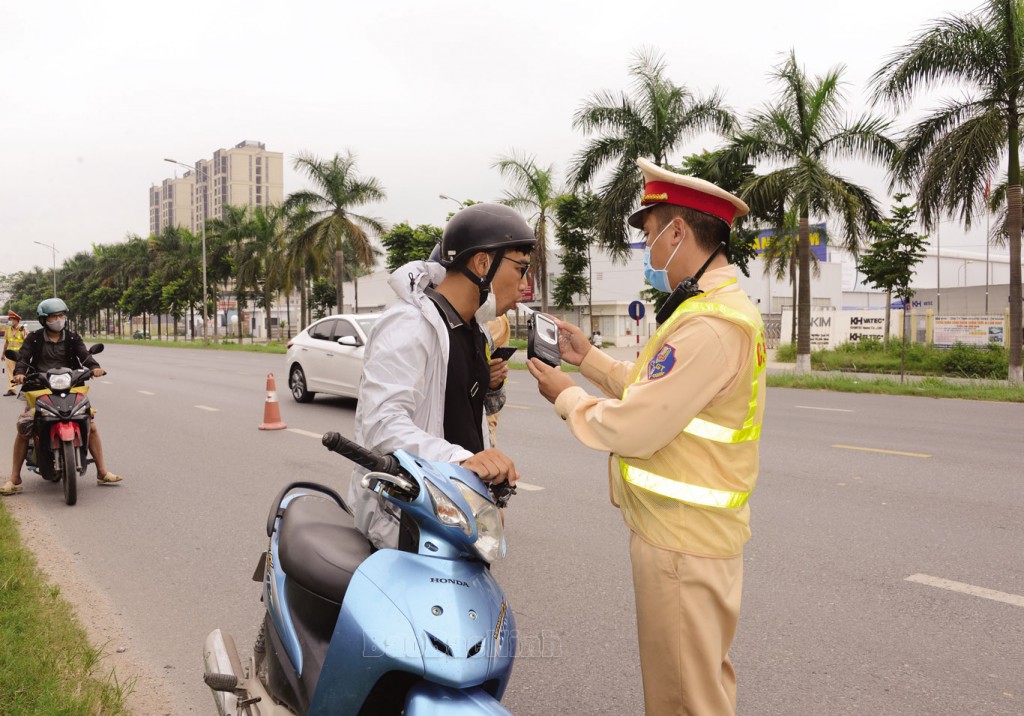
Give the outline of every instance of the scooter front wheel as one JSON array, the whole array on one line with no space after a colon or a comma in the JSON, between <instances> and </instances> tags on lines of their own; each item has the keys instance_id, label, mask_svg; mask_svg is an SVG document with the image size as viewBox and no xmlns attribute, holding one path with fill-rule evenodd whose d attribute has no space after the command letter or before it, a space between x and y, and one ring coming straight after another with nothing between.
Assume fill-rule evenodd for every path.
<instances>
[{"instance_id":1,"label":"scooter front wheel","mask_svg":"<svg viewBox=\"0 0 1024 716\"><path fill-rule=\"evenodd\" d=\"M77 500L77 475L75 447L73 441L64 441L62 445L61 458L58 462L60 467L65 499L66 504L70 506L75 504Z\"/></svg>"}]
</instances>

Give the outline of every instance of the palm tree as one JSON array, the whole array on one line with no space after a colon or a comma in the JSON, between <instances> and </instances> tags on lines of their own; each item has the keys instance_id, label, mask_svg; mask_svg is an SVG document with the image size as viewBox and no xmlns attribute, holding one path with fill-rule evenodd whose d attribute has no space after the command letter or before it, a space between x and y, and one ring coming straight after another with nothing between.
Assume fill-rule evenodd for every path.
<instances>
[{"instance_id":1,"label":"palm tree","mask_svg":"<svg viewBox=\"0 0 1024 716\"><path fill-rule=\"evenodd\" d=\"M236 283L240 292L247 290L260 294L265 313L265 327L268 340L271 336L271 309L273 296L284 283L285 264L283 259L286 215L282 207L270 205L266 207L257 207L250 212L246 235L236 247Z\"/></svg>"},{"instance_id":2,"label":"palm tree","mask_svg":"<svg viewBox=\"0 0 1024 716\"><path fill-rule=\"evenodd\" d=\"M555 201L562 192L553 188L554 166L550 165L546 168L542 168L537 165L534 157L512 151L511 155L500 157L491 167L498 169L502 176L510 180L512 187L512 191L506 191L502 203L517 209L524 210L531 213L531 218L535 218L534 233L537 240L536 256L538 266L534 273L540 294L543 312L548 312L548 297L547 244L547 223L554 211Z\"/></svg>"},{"instance_id":3,"label":"palm tree","mask_svg":"<svg viewBox=\"0 0 1024 716\"><path fill-rule=\"evenodd\" d=\"M1020 0L988 0L972 15L942 17L893 54L872 79L876 98L889 100L899 107L906 107L919 90L930 90L939 82L950 81L961 94L909 129L903 139L902 150L893 170L893 180L916 188L919 215L926 229L937 225L942 215L957 214L968 229L984 204L984 186L1003 161L1007 167L1006 230L1010 251L1010 283L1009 382L1019 384L1024 382L1022 367L1021 206L1020 147L1024 83L1024 3Z\"/></svg>"},{"instance_id":4,"label":"palm tree","mask_svg":"<svg viewBox=\"0 0 1024 716\"><path fill-rule=\"evenodd\" d=\"M635 160L644 156L660 166L666 166L670 153L680 147L684 140L704 131L728 132L734 128L735 120L717 89L707 98L696 95L684 86L678 86L665 77L666 67L662 57L649 50L635 52L630 74L634 80L631 93L615 94L607 91L595 93L574 115L573 126L588 134L597 134L574 159L570 166L570 182L575 193L591 183L606 165L613 165L612 174L597 192L601 198L596 223L599 243L615 256L624 257L628 252L628 242L624 220L636 204L643 188Z\"/></svg>"},{"instance_id":5,"label":"palm tree","mask_svg":"<svg viewBox=\"0 0 1024 716\"><path fill-rule=\"evenodd\" d=\"M284 289L289 291L298 284L300 292L300 330L311 322L309 307L309 286L311 281L322 277L325 268L331 265L330 252L316 242L316 236L307 230L316 219L314 212L305 204L295 202L286 206L288 222L285 257L288 268Z\"/></svg>"},{"instance_id":6,"label":"palm tree","mask_svg":"<svg viewBox=\"0 0 1024 716\"><path fill-rule=\"evenodd\" d=\"M842 123L843 97L841 91L842 66L833 68L823 75L810 79L798 65L792 50L787 59L770 74L782 86L775 102L750 117L746 129L732 138L724 156L751 164L764 161L780 167L766 174L752 177L742 188L740 195L756 212L763 206L770 212L783 200L785 206L796 210L798 218L798 318L797 371L810 371L810 266L809 217L836 215L840 219L845 248L857 254L861 237L869 230L870 222L882 219L870 191L829 171L828 161L835 159L859 157L888 164L896 152L896 144L886 136L890 122L867 114L850 124Z\"/></svg>"},{"instance_id":7,"label":"palm tree","mask_svg":"<svg viewBox=\"0 0 1024 716\"><path fill-rule=\"evenodd\" d=\"M343 310L343 269L345 258L342 250L344 239L349 239L355 251L354 261L361 267L368 268L374 264L373 249L368 232L382 233L385 228L379 219L354 213L352 209L367 203L385 200L386 194L378 180L372 177L360 178L356 172L356 158L350 151L343 156L337 154L330 160L322 160L308 154L299 154L293 166L303 172L312 180L315 189L296 192L290 195L284 204L288 210L304 204L313 215L312 220L305 232L303 240L316 246L319 253L332 251L336 258L336 271L338 310Z\"/></svg>"},{"instance_id":8,"label":"palm tree","mask_svg":"<svg viewBox=\"0 0 1024 716\"><path fill-rule=\"evenodd\" d=\"M207 222L207 239L212 241L219 247L223 254L214 265L219 267L217 273L225 285L235 277L235 288L239 342L241 342L243 326L243 310L246 301L244 287L239 285L236 277L238 254L237 248L248 236L249 231L248 220L248 208L244 206L224 205L222 219L212 219ZM229 332L226 327L225 336Z\"/></svg>"}]
</instances>

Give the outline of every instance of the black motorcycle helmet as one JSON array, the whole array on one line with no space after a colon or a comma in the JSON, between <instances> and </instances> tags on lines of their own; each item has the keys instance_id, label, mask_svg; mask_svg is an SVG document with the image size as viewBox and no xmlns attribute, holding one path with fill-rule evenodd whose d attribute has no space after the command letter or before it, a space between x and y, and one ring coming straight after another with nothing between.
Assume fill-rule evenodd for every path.
<instances>
[{"instance_id":1,"label":"black motorcycle helmet","mask_svg":"<svg viewBox=\"0 0 1024 716\"><path fill-rule=\"evenodd\" d=\"M456 213L448 222L441 239L439 262L445 267L458 269L480 288L480 306L485 302L490 291L490 285L506 250L513 248L528 252L536 245L537 240L532 229L518 212L509 207L494 203L482 203L469 206ZM466 266L467 259L479 252L494 252L495 257L487 274L483 277L477 276Z\"/></svg>"}]
</instances>

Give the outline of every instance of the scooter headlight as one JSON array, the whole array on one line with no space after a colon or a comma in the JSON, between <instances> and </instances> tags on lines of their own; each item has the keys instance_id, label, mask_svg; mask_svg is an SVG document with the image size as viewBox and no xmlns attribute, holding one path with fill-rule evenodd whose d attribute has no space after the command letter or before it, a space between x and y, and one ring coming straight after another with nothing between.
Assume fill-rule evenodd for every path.
<instances>
[{"instance_id":1,"label":"scooter headlight","mask_svg":"<svg viewBox=\"0 0 1024 716\"><path fill-rule=\"evenodd\" d=\"M70 389L71 385L71 375L68 373L60 373L49 377L48 381L49 387L51 391L64 391Z\"/></svg>"},{"instance_id":2,"label":"scooter headlight","mask_svg":"<svg viewBox=\"0 0 1024 716\"><path fill-rule=\"evenodd\" d=\"M506 545L500 511L495 505L468 486L457 480L453 481L471 508L477 527L478 536L474 543L474 547L480 557L489 563L505 556Z\"/></svg>"},{"instance_id":3,"label":"scooter headlight","mask_svg":"<svg viewBox=\"0 0 1024 716\"><path fill-rule=\"evenodd\" d=\"M472 533L472 527L467 516L462 509L451 500L428 479L423 479L433 504L435 514L440 522L445 525L458 527L469 537Z\"/></svg>"}]
</instances>

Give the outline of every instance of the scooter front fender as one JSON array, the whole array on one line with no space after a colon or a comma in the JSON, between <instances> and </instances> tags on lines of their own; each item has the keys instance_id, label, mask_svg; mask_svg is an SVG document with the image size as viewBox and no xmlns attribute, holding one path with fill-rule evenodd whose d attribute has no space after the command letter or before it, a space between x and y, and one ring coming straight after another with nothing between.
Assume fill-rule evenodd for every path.
<instances>
[{"instance_id":1,"label":"scooter front fender","mask_svg":"<svg viewBox=\"0 0 1024 716\"><path fill-rule=\"evenodd\" d=\"M487 692L478 688L463 690L457 690L434 683L420 682L411 688L407 697L404 712L404 716L512 716L510 711L506 709Z\"/></svg>"},{"instance_id":2,"label":"scooter front fender","mask_svg":"<svg viewBox=\"0 0 1024 716\"><path fill-rule=\"evenodd\" d=\"M439 559L385 548L373 554L361 564L348 587L310 708L310 716L357 713L378 680L389 672L404 672L455 690L471 690L485 684L500 699L510 678L516 645L515 620L502 592L484 563Z\"/></svg>"},{"instance_id":3,"label":"scooter front fender","mask_svg":"<svg viewBox=\"0 0 1024 716\"><path fill-rule=\"evenodd\" d=\"M51 443L54 448L58 447L65 442L72 442L77 445L81 443L77 424L70 422L60 422L51 427Z\"/></svg>"}]
</instances>

